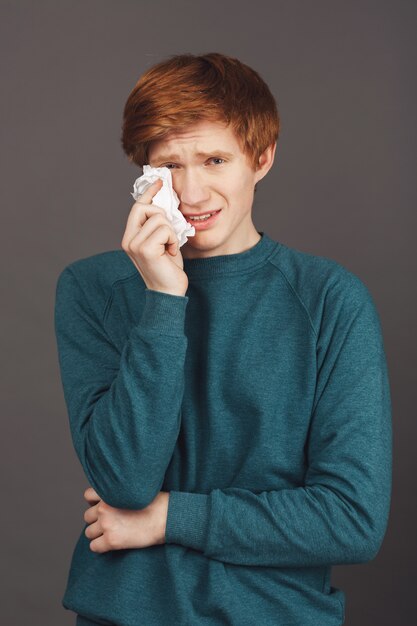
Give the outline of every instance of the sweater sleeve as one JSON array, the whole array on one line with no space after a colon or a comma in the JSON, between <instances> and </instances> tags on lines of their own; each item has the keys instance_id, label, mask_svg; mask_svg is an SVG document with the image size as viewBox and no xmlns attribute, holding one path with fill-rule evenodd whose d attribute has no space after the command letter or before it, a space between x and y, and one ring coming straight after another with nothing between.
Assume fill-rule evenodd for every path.
<instances>
[{"instance_id":1,"label":"sweater sleeve","mask_svg":"<svg viewBox=\"0 0 417 626\"><path fill-rule=\"evenodd\" d=\"M121 352L109 338L101 314L95 313L88 303L89 295L81 288L74 272L67 266L58 278L55 303L55 329L63 389L69 417L71 434L75 450L90 484L104 501L114 507L130 509L144 509L159 493L178 437L181 421L181 407L184 388L184 365L188 339L184 332L185 309L189 298L146 289L144 306L139 323L132 328Z\"/></svg>"},{"instance_id":2,"label":"sweater sleeve","mask_svg":"<svg viewBox=\"0 0 417 626\"><path fill-rule=\"evenodd\" d=\"M208 557L236 565L284 567L302 567L366 562L374 558L379 550L385 533L390 508L392 459L391 404L387 366L379 318L369 292L363 283L354 283L352 291L345 293L342 305L328 297L317 339L317 367L316 390L306 448L307 466L303 486L258 492L236 487L216 489L207 494L170 491L165 542L181 544L201 551Z\"/></svg>"}]
</instances>

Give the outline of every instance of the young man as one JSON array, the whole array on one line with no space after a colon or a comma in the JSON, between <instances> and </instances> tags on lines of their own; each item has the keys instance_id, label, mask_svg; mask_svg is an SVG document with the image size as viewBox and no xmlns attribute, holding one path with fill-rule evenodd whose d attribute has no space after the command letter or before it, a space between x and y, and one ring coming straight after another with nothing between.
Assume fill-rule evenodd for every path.
<instances>
[{"instance_id":1,"label":"young man","mask_svg":"<svg viewBox=\"0 0 417 626\"><path fill-rule=\"evenodd\" d=\"M391 410L388 374L379 317L369 291L358 277L333 260L295 250L256 230L251 213L255 186L272 167L280 123L274 99L260 75L236 59L213 53L202 56L178 55L153 67L142 76L125 103L122 142L125 151L137 166L169 167L184 217L197 229L182 248L162 208L150 204L161 183L154 183L131 209L120 249L77 260L64 269L58 279L55 316L61 373L75 450L91 486L86 491L85 526L75 547L63 606L78 613L77 624L133 625L338 626L344 622L345 593L331 586L331 565L367 562L375 557L382 543L388 519L391 484ZM214 212L207 222L191 220Z\"/></svg>"}]
</instances>

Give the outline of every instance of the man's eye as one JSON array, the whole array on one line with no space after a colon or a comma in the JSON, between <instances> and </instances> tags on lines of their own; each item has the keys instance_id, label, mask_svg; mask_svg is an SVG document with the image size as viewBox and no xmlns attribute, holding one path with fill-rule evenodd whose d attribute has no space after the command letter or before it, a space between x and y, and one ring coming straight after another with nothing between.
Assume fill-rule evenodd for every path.
<instances>
[{"instance_id":1,"label":"man's eye","mask_svg":"<svg viewBox=\"0 0 417 626\"><path fill-rule=\"evenodd\" d=\"M176 164L169 163L167 164L165 164L160 167L167 167L168 169L172 169L177 166L174 165Z\"/></svg>"},{"instance_id":2,"label":"man's eye","mask_svg":"<svg viewBox=\"0 0 417 626\"><path fill-rule=\"evenodd\" d=\"M210 161L217 161L216 165L217 164L221 164L225 162L225 160L221 158L217 157L213 157L208 160ZM217 163L220 161L222 163Z\"/></svg>"}]
</instances>

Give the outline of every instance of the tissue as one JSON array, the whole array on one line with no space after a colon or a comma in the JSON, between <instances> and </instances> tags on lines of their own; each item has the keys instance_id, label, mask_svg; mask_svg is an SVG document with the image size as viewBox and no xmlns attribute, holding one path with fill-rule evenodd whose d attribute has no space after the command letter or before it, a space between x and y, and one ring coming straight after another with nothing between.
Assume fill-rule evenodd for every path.
<instances>
[{"instance_id":1,"label":"tissue","mask_svg":"<svg viewBox=\"0 0 417 626\"><path fill-rule=\"evenodd\" d=\"M134 190L131 194L135 200L139 200L141 196L151 184L152 184L159 178L163 180L163 185L160 190L156 193L152 200L152 205L156 205L164 210L179 240L179 247L185 244L189 236L195 236L195 228L189 223L178 209L179 203L178 197L172 186L172 180L171 171L166 167L154 168L149 165L143 165L143 175L136 179L133 186Z\"/></svg>"}]
</instances>

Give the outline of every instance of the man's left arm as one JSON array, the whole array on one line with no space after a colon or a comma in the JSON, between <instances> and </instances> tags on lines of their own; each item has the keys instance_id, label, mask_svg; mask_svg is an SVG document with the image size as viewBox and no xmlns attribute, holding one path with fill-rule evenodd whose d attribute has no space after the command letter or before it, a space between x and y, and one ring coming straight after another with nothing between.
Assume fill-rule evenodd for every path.
<instances>
[{"instance_id":1,"label":"man's left arm","mask_svg":"<svg viewBox=\"0 0 417 626\"><path fill-rule=\"evenodd\" d=\"M209 494L170 491L165 540L202 551L207 557L234 564L252 566L297 567L366 562L374 558L379 550L386 530L391 497L392 447L391 404L387 366L379 317L370 294L363 282L356 280L341 304L328 296L317 341L318 375L309 435L306 443L307 469L303 487L256 492L235 487L212 490Z\"/></svg>"}]
</instances>

